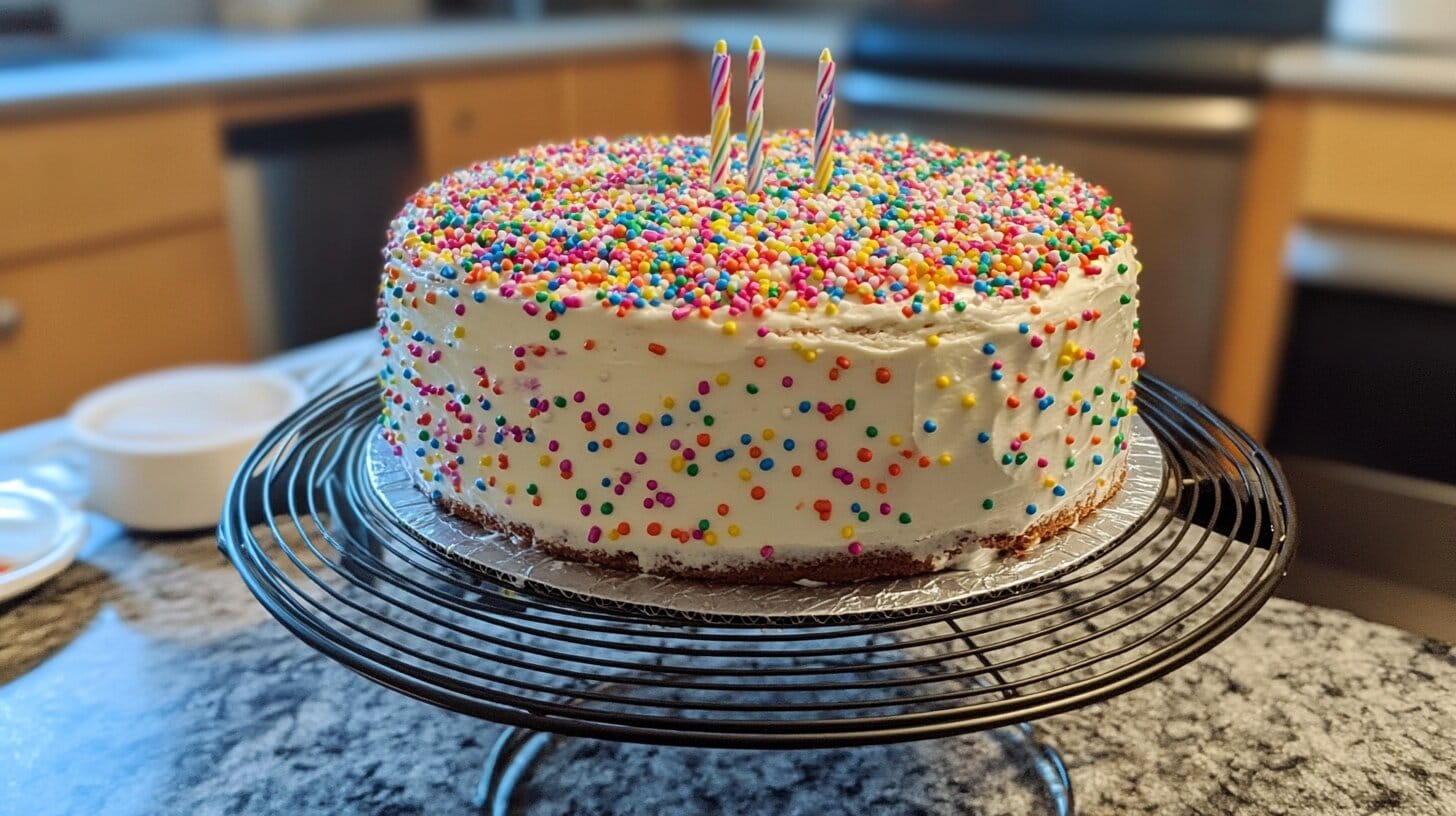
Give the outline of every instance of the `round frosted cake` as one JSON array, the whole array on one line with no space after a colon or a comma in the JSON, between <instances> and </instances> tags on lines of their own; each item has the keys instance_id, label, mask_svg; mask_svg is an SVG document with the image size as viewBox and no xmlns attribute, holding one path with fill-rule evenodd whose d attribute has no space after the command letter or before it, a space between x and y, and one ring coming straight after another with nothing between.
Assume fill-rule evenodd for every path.
<instances>
[{"instance_id":1,"label":"round frosted cake","mask_svg":"<svg viewBox=\"0 0 1456 816\"><path fill-rule=\"evenodd\" d=\"M708 187L707 141L699 138L639 138L546 145L461 170L417 192L391 224L379 300L383 436L420 486L447 510L557 556L626 570L746 582L849 581L951 569L985 546L1017 555L1088 514L1120 489L1139 354L1136 258L1129 225L1106 192L1053 163L904 137L859 133L836 136L836 172L827 192L810 187L811 134L790 131L766 137L766 180L761 193Z\"/></svg>"}]
</instances>

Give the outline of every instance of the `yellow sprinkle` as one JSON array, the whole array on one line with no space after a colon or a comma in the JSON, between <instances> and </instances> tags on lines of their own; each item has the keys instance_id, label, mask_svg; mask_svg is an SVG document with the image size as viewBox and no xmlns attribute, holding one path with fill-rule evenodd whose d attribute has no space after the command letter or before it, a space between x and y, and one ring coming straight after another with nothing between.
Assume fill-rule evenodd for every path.
<instances>
[{"instance_id":1,"label":"yellow sprinkle","mask_svg":"<svg viewBox=\"0 0 1456 816\"><path fill-rule=\"evenodd\" d=\"M543 454L539 459L540 466L545 467L550 465L552 460L550 456Z\"/></svg>"},{"instance_id":2,"label":"yellow sprinkle","mask_svg":"<svg viewBox=\"0 0 1456 816\"><path fill-rule=\"evenodd\" d=\"M845 539L849 539L853 537L854 533L854 527L846 525L841 530L841 536Z\"/></svg>"},{"instance_id":3,"label":"yellow sprinkle","mask_svg":"<svg viewBox=\"0 0 1456 816\"><path fill-rule=\"evenodd\" d=\"M767 441L775 439L775 431L771 428L767 428L762 431L762 438Z\"/></svg>"},{"instance_id":4,"label":"yellow sprinkle","mask_svg":"<svg viewBox=\"0 0 1456 816\"><path fill-rule=\"evenodd\" d=\"M674 408L676 403L674 398L669 396L662 399L662 404L665 409L670 409Z\"/></svg>"},{"instance_id":5,"label":"yellow sprinkle","mask_svg":"<svg viewBox=\"0 0 1456 816\"><path fill-rule=\"evenodd\" d=\"M505 487L505 492L509 495L514 495L516 492L516 483L508 483Z\"/></svg>"},{"instance_id":6,"label":"yellow sprinkle","mask_svg":"<svg viewBox=\"0 0 1456 816\"><path fill-rule=\"evenodd\" d=\"M927 346L934 347L939 346L940 340L938 334L933 334L926 337L925 341Z\"/></svg>"},{"instance_id":7,"label":"yellow sprinkle","mask_svg":"<svg viewBox=\"0 0 1456 816\"><path fill-rule=\"evenodd\" d=\"M681 455L674 455L670 461L670 467L673 472L682 472L685 466L685 461Z\"/></svg>"},{"instance_id":8,"label":"yellow sprinkle","mask_svg":"<svg viewBox=\"0 0 1456 816\"><path fill-rule=\"evenodd\" d=\"M722 334L731 336L737 333L737 327L735 321L726 321L722 327Z\"/></svg>"},{"instance_id":9,"label":"yellow sprinkle","mask_svg":"<svg viewBox=\"0 0 1456 816\"><path fill-rule=\"evenodd\" d=\"M962 396L961 402L962 406L967 409L973 408L977 404L976 397L972 394L968 393Z\"/></svg>"},{"instance_id":10,"label":"yellow sprinkle","mask_svg":"<svg viewBox=\"0 0 1456 816\"><path fill-rule=\"evenodd\" d=\"M639 424L648 425L652 424L653 418L651 414L644 412L639 415L638 420Z\"/></svg>"},{"instance_id":11,"label":"yellow sprinkle","mask_svg":"<svg viewBox=\"0 0 1456 816\"><path fill-rule=\"evenodd\" d=\"M750 481L752 477L752 474L750 470L746 468L741 468L738 474L740 480L745 482Z\"/></svg>"},{"instance_id":12,"label":"yellow sprinkle","mask_svg":"<svg viewBox=\"0 0 1456 816\"><path fill-rule=\"evenodd\" d=\"M1043 487L1050 489L1056 486L1056 480L1051 477L1046 477L1043 482Z\"/></svg>"},{"instance_id":13,"label":"yellow sprinkle","mask_svg":"<svg viewBox=\"0 0 1456 816\"><path fill-rule=\"evenodd\" d=\"M1113 357L1110 364L1111 370L1116 371L1122 368L1123 363L1119 358Z\"/></svg>"},{"instance_id":14,"label":"yellow sprinkle","mask_svg":"<svg viewBox=\"0 0 1456 816\"><path fill-rule=\"evenodd\" d=\"M1074 390L1070 396L1071 401L1076 402L1083 400L1083 393L1079 390Z\"/></svg>"},{"instance_id":15,"label":"yellow sprinkle","mask_svg":"<svg viewBox=\"0 0 1456 816\"><path fill-rule=\"evenodd\" d=\"M608 530L608 539L614 541L619 539L619 534L615 528L613 528Z\"/></svg>"},{"instance_id":16,"label":"yellow sprinkle","mask_svg":"<svg viewBox=\"0 0 1456 816\"><path fill-rule=\"evenodd\" d=\"M939 464L943 466L947 466L951 464L953 460L951 455L948 453L942 453L938 458Z\"/></svg>"},{"instance_id":17,"label":"yellow sprinkle","mask_svg":"<svg viewBox=\"0 0 1456 816\"><path fill-rule=\"evenodd\" d=\"M711 530L704 533L704 542L711 547L717 543L717 534Z\"/></svg>"},{"instance_id":18,"label":"yellow sprinkle","mask_svg":"<svg viewBox=\"0 0 1456 816\"><path fill-rule=\"evenodd\" d=\"M479 466L483 468L490 468L493 464L493 456L489 455L485 455L480 458L479 462Z\"/></svg>"},{"instance_id":19,"label":"yellow sprinkle","mask_svg":"<svg viewBox=\"0 0 1456 816\"><path fill-rule=\"evenodd\" d=\"M951 380L949 376L941 375L935 379L936 386L941 389L948 388L951 384Z\"/></svg>"},{"instance_id":20,"label":"yellow sprinkle","mask_svg":"<svg viewBox=\"0 0 1456 816\"><path fill-rule=\"evenodd\" d=\"M817 358L817 350L810 349L803 352L803 359L807 362L814 362Z\"/></svg>"},{"instance_id":21,"label":"yellow sprinkle","mask_svg":"<svg viewBox=\"0 0 1456 816\"><path fill-rule=\"evenodd\" d=\"M458 339L465 337L466 333L464 326L456 326L452 333L454 337Z\"/></svg>"},{"instance_id":22,"label":"yellow sprinkle","mask_svg":"<svg viewBox=\"0 0 1456 816\"><path fill-rule=\"evenodd\" d=\"M725 372L720 372L715 379L716 383L720 386L725 386L730 383L730 378L729 374Z\"/></svg>"},{"instance_id":23,"label":"yellow sprinkle","mask_svg":"<svg viewBox=\"0 0 1456 816\"><path fill-rule=\"evenodd\" d=\"M727 532L730 537L738 537L740 534L740 529L738 525L734 524L730 524L727 528Z\"/></svg>"},{"instance_id":24,"label":"yellow sprinkle","mask_svg":"<svg viewBox=\"0 0 1456 816\"><path fill-rule=\"evenodd\" d=\"M903 438L900 434L893 434L888 437L888 441L890 445L894 446L898 446L902 444Z\"/></svg>"}]
</instances>

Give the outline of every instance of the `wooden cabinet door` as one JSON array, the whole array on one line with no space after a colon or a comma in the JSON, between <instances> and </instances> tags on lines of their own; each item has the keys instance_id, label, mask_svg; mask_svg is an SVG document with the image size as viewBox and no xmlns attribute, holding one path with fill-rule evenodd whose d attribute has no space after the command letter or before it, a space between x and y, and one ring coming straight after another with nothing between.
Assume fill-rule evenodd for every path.
<instances>
[{"instance_id":1,"label":"wooden cabinet door","mask_svg":"<svg viewBox=\"0 0 1456 816\"><path fill-rule=\"evenodd\" d=\"M570 81L568 68L561 65L543 65L523 68L486 68L467 77L429 79L420 84L417 100L417 127L424 169L431 179L478 161L495 158L544 141L561 140L572 136L568 111Z\"/></svg>"},{"instance_id":2,"label":"wooden cabinet door","mask_svg":"<svg viewBox=\"0 0 1456 816\"><path fill-rule=\"evenodd\" d=\"M158 367L196 362L241 360L247 352L237 301L226 232L221 225L62 255L58 252L41 260L0 268L0 300L10 301L19 311L18 329L0 339L0 381L5 383L0 406L0 429L62 414L79 395L115 379Z\"/></svg>"},{"instance_id":3,"label":"wooden cabinet door","mask_svg":"<svg viewBox=\"0 0 1456 816\"><path fill-rule=\"evenodd\" d=\"M219 219L223 213L220 168L220 138L213 113L204 106L180 107L73 116L4 125L0 132L0 272L6 270L6 260L94 249L99 241L150 231L156 234Z\"/></svg>"},{"instance_id":4,"label":"wooden cabinet door","mask_svg":"<svg viewBox=\"0 0 1456 816\"><path fill-rule=\"evenodd\" d=\"M708 115L707 71L705 58L701 70L692 73L685 56L670 53L650 56L605 56L576 62L571 66L570 123L573 137L603 136L613 138L627 135L673 135L707 129ZM694 108L688 103L699 98L702 104ZM702 115L693 120L690 114L701 109ZM700 87L702 91L696 96L689 92Z\"/></svg>"}]
</instances>

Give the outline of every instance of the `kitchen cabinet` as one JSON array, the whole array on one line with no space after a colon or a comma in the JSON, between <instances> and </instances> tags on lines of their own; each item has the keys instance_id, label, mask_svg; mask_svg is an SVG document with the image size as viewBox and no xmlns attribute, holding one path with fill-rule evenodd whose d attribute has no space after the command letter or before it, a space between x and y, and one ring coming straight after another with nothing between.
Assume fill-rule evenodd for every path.
<instances>
[{"instance_id":1,"label":"kitchen cabinet","mask_svg":"<svg viewBox=\"0 0 1456 816\"><path fill-rule=\"evenodd\" d=\"M485 158L502 155L541 141L561 139L570 135L570 118L566 103L571 82L568 68L560 63L526 67L485 70L465 75L431 78L420 82L416 98L416 125L423 170L432 179Z\"/></svg>"},{"instance_id":2,"label":"kitchen cabinet","mask_svg":"<svg viewBox=\"0 0 1456 816\"><path fill-rule=\"evenodd\" d=\"M222 191L219 181L220 139L212 115L205 107L190 105L25 122L0 129L0 179L4 179L5 193L0 199L0 261L38 254L53 256L95 249L100 243L132 235L160 234L223 218Z\"/></svg>"},{"instance_id":3,"label":"kitchen cabinet","mask_svg":"<svg viewBox=\"0 0 1456 816\"><path fill-rule=\"evenodd\" d=\"M230 266L226 229L219 223L197 229L162 231L155 237L117 241L50 253L0 269L0 297L13 303L21 316L18 329L0 344L7 397L0 401L0 428L38 420L60 414L78 395L114 379L158 367L202 361L243 359L246 351Z\"/></svg>"},{"instance_id":4,"label":"kitchen cabinet","mask_svg":"<svg viewBox=\"0 0 1456 816\"><path fill-rule=\"evenodd\" d=\"M705 72L691 72L687 56L672 52L654 55L613 55L519 67L483 67L467 74L422 79L417 95L416 114L423 168L433 178L480 160L544 142L600 135L614 137L630 134L672 134L694 130L697 119L690 114Z\"/></svg>"},{"instance_id":5,"label":"kitchen cabinet","mask_svg":"<svg viewBox=\"0 0 1456 816\"><path fill-rule=\"evenodd\" d=\"M6 315L0 330L0 370L15 390L0 402L0 428L57 415L80 395L111 380L156 367L189 362L241 359L245 351L231 256L225 232L221 176L221 137L211 109L199 103L29 121L0 129L0 177L6 180L0 203L0 302Z\"/></svg>"}]
</instances>

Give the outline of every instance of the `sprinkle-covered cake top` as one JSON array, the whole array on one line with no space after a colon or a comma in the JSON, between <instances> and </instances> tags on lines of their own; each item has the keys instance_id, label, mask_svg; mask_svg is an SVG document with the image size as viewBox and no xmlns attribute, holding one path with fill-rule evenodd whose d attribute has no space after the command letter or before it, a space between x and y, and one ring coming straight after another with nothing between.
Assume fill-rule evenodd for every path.
<instances>
[{"instance_id":1,"label":"sprinkle-covered cake top","mask_svg":"<svg viewBox=\"0 0 1456 816\"><path fill-rule=\"evenodd\" d=\"M669 309L674 317L815 312L833 314L864 304L891 304L907 317L989 299L1021 299L1048 292L1074 275L1100 275L1105 258L1131 239L1130 227L1103 188L1087 183L1062 167L1001 152L970 151L900 135L838 134L833 182L823 194L811 187L812 133L789 131L767 135L763 192L751 195L743 186L742 143L736 143L731 185L716 191L709 186L707 139L651 137L544 145L458 171L416 193L393 222L385 255L389 263L473 292L474 298L509 297L530 314L565 313L578 308L613 308L623 317L641 309Z\"/></svg>"}]
</instances>

